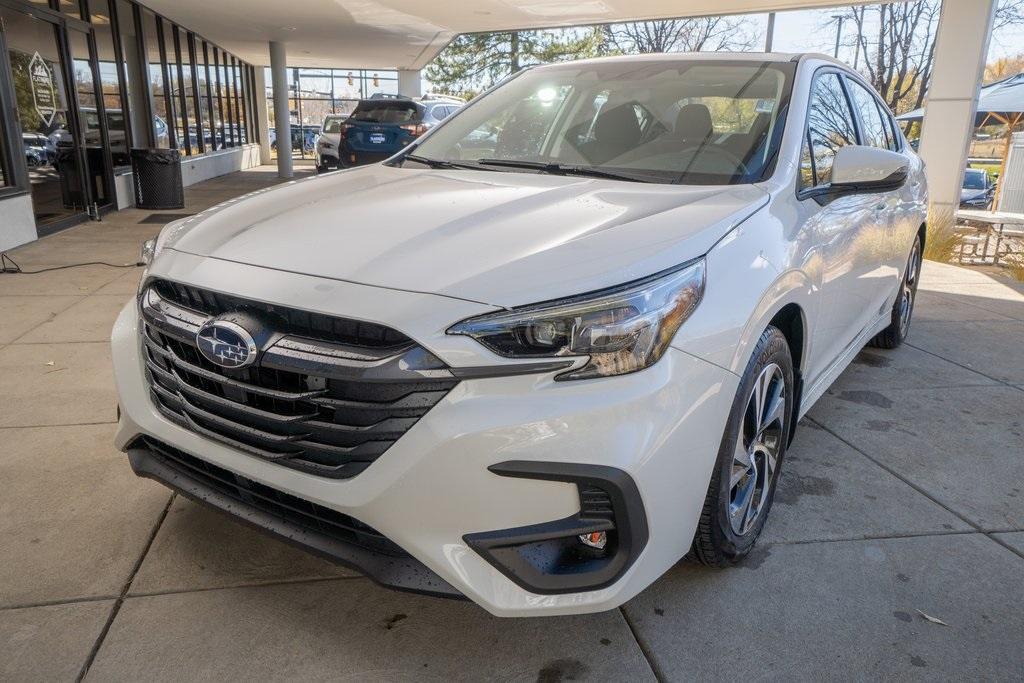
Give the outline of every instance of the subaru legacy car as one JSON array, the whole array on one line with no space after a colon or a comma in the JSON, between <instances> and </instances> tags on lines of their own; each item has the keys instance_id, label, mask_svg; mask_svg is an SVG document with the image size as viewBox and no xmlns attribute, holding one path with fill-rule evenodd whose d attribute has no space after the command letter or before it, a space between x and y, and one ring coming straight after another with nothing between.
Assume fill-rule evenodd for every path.
<instances>
[{"instance_id":1,"label":"subaru legacy car","mask_svg":"<svg viewBox=\"0 0 1024 683\"><path fill-rule=\"evenodd\" d=\"M470 599L497 616L550 615L608 610L635 596L688 553L716 568L742 562L764 528L797 423L865 345L894 349L909 333L925 236L926 190L922 166L880 98L856 72L824 56L707 53L619 57L542 66L523 71L471 103L385 162L313 177L247 195L168 225L143 250L148 266L135 299L122 310L113 332L113 356L121 407L116 441L137 473L395 588Z\"/></svg>"},{"instance_id":2,"label":"subaru legacy car","mask_svg":"<svg viewBox=\"0 0 1024 683\"><path fill-rule=\"evenodd\" d=\"M337 159L339 167L355 166L381 161L403 149L462 106L461 102L450 98L431 100L414 100L406 98L378 95L371 98L360 101L345 122L340 124Z\"/></svg>"}]
</instances>

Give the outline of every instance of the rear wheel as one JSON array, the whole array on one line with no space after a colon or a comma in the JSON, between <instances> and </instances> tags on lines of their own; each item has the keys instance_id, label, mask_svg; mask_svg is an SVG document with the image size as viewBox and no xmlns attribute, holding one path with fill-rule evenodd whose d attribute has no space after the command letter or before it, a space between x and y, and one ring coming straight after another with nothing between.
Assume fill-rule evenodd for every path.
<instances>
[{"instance_id":1,"label":"rear wheel","mask_svg":"<svg viewBox=\"0 0 1024 683\"><path fill-rule=\"evenodd\" d=\"M920 236L915 239L902 282L891 312L890 325L870 340L868 346L885 349L893 349L901 345L906 338L908 333L913 311L921 268L921 247Z\"/></svg>"},{"instance_id":2,"label":"rear wheel","mask_svg":"<svg viewBox=\"0 0 1024 683\"><path fill-rule=\"evenodd\" d=\"M788 440L793 404L793 371L790 350L784 335L776 327L769 327L761 336L741 381L724 434L693 544L694 555L705 565L720 567L735 564L750 552L763 527L771 506Z\"/></svg>"}]
</instances>

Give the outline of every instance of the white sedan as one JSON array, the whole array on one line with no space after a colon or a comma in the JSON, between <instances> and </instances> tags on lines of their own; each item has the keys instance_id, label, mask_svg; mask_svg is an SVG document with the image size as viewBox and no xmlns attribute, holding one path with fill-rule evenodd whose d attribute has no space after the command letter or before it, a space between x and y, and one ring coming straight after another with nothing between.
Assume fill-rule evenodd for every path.
<instances>
[{"instance_id":1,"label":"white sedan","mask_svg":"<svg viewBox=\"0 0 1024 683\"><path fill-rule=\"evenodd\" d=\"M305 179L231 201L167 227L145 249L150 264L136 299L123 310L112 335L121 414L117 440L135 471L396 588L470 598L496 615L552 615L613 609L642 590L692 549L700 562L728 567L747 556L765 525L795 426L865 344L892 349L908 335L925 235L926 193L922 166L882 101L860 76L838 62L817 55L677 54L578 61L527 69L480 97L387 162Z\"/></svg>"}]
</instances>

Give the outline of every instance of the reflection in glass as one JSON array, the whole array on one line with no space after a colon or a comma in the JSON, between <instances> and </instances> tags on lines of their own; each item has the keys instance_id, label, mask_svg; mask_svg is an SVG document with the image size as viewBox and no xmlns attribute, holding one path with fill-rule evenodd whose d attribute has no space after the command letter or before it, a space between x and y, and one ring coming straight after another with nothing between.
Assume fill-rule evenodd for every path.
<instances>
[{"instance_id":1,"label":"reflection in glass","mask_svg":"<svg viewBox=\"0 0 1024 683\"><path fill-rule=\"evenodd\" d=\"M81 129L84 133L84 137L88 171L85 175L85 182L89 184L93 200L101 207L113 202L108 182L105 151L97 86L89 61L90 53L86 34L78 31L68 31L68 38L72 59L75 88L80 115Z\"/></svg>"},{"instance_id":2,"label":"reflection in glass","mask_svg":"<svg viewBox=\"0 0 1024 683\"><path fill-rule=\"evenodd\" d=\"M7 27L5 32L17 117L22 133L22 147L29 178L34 214L40 234L46 234L46 226L85 211L85 199L82 189L78 149L74 136L68 126L68 94L62 74L55 25L0 6L0 21Z\"/></svg>"},{"instance_id":3,"label":"reflection in glass","mask_svg":"<svg viewBox=\"0 0 1024 683\"><path fill-rule=\"evenodd\" d=\"M152 92L154 134L156 147L166 148L171 146L168 123L170 119L167 108L167 91L164 81L164 74L160 54L160 39L157 29L155 14L148 10L144 10L142 18L146 48L151 94Z\"/></svg>"},{"instance_id":4,"label":"reflection in glass","mask_svg":"<svg viewBox=\"0 0 1024 683\"><path fill-rule=\"evenodd\" d=\"M129 164L127 127L121 97L121 90L112 34L110 6L107 0L88 0L89 19L94 28L97 51L100 86L105 110L109 144L113 163L117 165Z\"/></svg>"},{"instance_id":5,"label":"reflection in glass","mask_svg":"<svg viewBox=\"0 0 1024 683\"><path fill-rule=\"evenodd\" d=\"M831 182L832 168L835 155L840 147L857 143L852 113L850 109L838 74L833 72L820 75L814 82L808 114L808 132L815 173L815 185L823 185Z\"/></svg>"}]
</instances>

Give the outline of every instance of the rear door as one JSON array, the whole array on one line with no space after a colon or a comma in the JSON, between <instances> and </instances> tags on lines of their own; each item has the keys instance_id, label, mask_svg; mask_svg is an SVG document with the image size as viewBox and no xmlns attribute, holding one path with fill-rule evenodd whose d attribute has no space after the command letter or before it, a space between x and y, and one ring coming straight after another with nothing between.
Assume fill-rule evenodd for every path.
<instances>
[{"instance_id":1,"label":"rear door","mask_svg":"<svg viewBox=\"0 0 1024 683\"><path fill-rule=\"evenodd\" d=\"M907 236L916 233L916 225L910 231L902 223L908 219L907 203L904 196L911 190L906 187L876 195L876 212L880 207L885 217L879 217L879 229L884 228L875 249L879 268L875 271L872 281L875 286L870 306L886 307L891 303L890 298L896 292L901 280L904 264L909 254L910 246ZM890 128L887 109L883 107L874 93L854 78L847 76L845 80L858 121L861 144L900 153L900 147Z\"/></svg>"}]
</instances>

